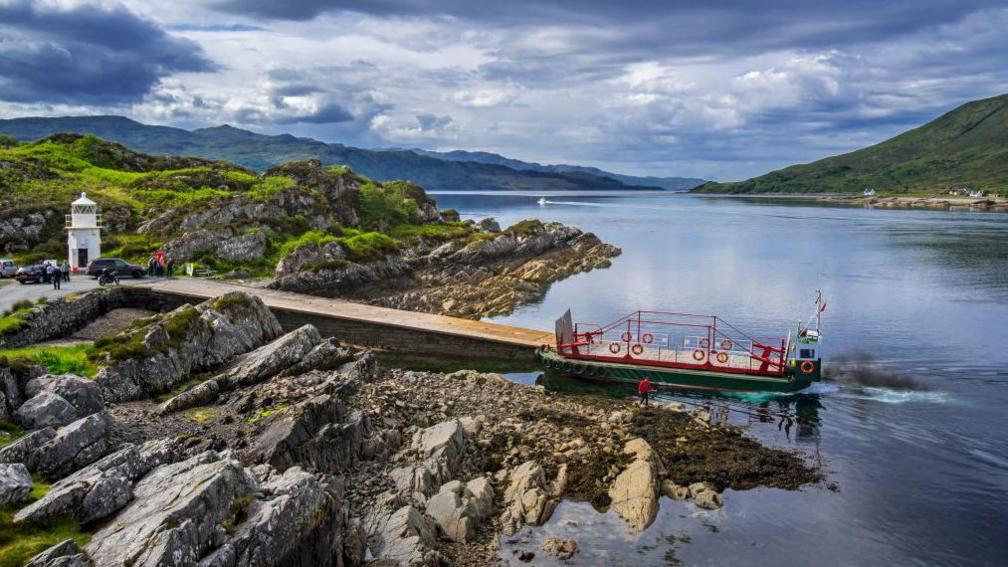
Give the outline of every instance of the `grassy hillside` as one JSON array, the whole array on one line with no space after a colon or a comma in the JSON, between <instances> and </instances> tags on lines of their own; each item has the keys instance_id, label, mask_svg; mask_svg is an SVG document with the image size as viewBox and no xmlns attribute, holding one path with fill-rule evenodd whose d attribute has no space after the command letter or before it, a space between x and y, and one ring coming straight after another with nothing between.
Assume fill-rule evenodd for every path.
<instances>
[{"instance_id":1,"label":"grassy hillside","mask_svg":"<svg viewBox=\"0 0 1008 567\"><path fill-rule=\"evenodd\" d=\"M234 163L258 171L292 161L316 159L327 165L345 165L375 181L408 180L431 190L515 190L534 191L557 190L622 190L643 188L624 183L612 177L581 171L571 172L516 169L500 164L444 160L406 150L369 150L286 135L269 136L225 126L189 131L177 128L145 125L117 115L50 118L23 118L0 121L0 132L22 141L36 140L60 132L91 134L120 143L140 152L163 155L188 155Z\"/></svg>"},{"instance_id":2,"label":"grassy hillside","mask_svg":"<svg viewBox=\"0 0 1008 567\"><path fill-rule=\"evenodd\" d=\"M101 206L103 218L103 255L143 263L153 250L174 243L177 252L184 248L178 243L198 232L208 233L203 242L187 245L197 263L222 271L237 269L261 276L271 273L278 260L302 245L336 241L344 245L351 261L373 260L383 251L398 248L417 238L437 238L471 230L460 223L429 223L422 210L434 206L421 187L402 182L376 183L342 166L323 166L316 162L290 162L261 174L227 162L182 157L145 155L90 135L58 134L27 144L0 138L0 254L25 262L66 256L64 216L73 200L84 190ZM264 243L246 259L230 260L211 250L217 240L258 239ZM202 218L195 227L185 224L198 215Z\"/></svg>"},{"instance_id":3,"label":"grassy hillside","mask_svg":"<svg viewBox=\"0 0 1008 567\"><path fill-rule=\"evenodd\" d=\"M792 166L741 182L733 183L707 183L695 190L701 192L748 193L858 193L868 186L874 188L881 194L933 194L945 192L952 186L963 186L990 191L1008 193L1008 94L967 103L925 125L864 149L806 164Z\"/></svg>"}]
</instances>

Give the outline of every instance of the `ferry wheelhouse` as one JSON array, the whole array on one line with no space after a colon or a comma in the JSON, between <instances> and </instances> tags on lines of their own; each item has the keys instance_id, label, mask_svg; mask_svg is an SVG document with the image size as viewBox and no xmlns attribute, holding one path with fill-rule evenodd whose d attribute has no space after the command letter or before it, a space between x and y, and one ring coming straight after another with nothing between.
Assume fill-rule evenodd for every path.
<instances>
[{"instance_id":1,"label":"ferry wheelhouse","mask_svg":"<svg viewBox=\"0 0 1008 567\"><path fill-rule=\"evenodd\" d=\"M816 311L806 324L799 324L795 332L779 338L758 338L745 333L718 316L656 311L637 311L604 325L573 322L570 309L556 321L556 347L542 347L537 352L537 357L546 368L579 377L608 381L637 382L646 377L654 384L680 388L729 391L798 391L821 379L821 315L827 305L819 293L816 302Z\"/></svg>"}]
</instances>

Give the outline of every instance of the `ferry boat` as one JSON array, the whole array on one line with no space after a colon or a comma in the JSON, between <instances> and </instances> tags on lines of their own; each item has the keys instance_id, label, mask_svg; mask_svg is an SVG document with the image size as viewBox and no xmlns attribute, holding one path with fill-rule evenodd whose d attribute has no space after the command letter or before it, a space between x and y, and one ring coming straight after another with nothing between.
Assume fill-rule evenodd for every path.
<instances>
[{"instance_id":1,"label":"ferry boat","mask_svg":"<svg viewBox=\"0 0 1008 567\"><path fill-rule=\"evenodd\" d=\"M678 388L703 390L793 392L801 390L821 379L821 319L827 305L821 293L817 292L815 312L806 323L798 325L793 336L790 330L784 338L754 338L717 316L653 311L637 311L608 324L573 323L570 309L556 321L556 348L546 345L537 350L537 358L546 369L588 379L635 383L646 377L654 384Z\"/></svg>"}]
</instances>

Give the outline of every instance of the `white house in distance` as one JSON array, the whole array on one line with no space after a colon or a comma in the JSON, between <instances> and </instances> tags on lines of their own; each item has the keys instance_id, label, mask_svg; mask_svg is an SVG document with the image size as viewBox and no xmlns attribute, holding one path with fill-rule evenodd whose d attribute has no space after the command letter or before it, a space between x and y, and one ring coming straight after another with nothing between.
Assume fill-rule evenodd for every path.
<instances>
[{"instance_id":1,"label":"white house in distance","mask_svg":"<svg viewBox=\"0 0 1008 567\"><path fill-rule=\"evenodd\" d=\"M100 257L101 253L101 239L100 235L101 223L101 217L97 203L87 198L86 193L82 192L80 198L71 203L71 214L66 215L66 229L68 233L68 258L71 269L75 271L86 269L89 262Z\"/></svg>"}]
</instances>

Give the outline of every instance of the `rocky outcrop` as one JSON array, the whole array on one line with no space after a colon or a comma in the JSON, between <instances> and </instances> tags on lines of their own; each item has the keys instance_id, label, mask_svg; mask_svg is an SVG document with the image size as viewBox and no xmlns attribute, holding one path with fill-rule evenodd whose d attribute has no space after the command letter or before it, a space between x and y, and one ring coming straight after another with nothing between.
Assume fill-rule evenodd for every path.
<instances>
[{"instance_id":1,"label":"rocky outcrop","mask_svg":"<svg viewBox=\"0 0 1008 567\"><path fill-rule=\"evenodd\" d=\"M490 223L474 236L444 242L423 242L386 259L362 264L340 261L340 255L333 252L336 243L301 252L296 259L288 258L278 266L277 279L270 285L274 288L317 295L346 297L393 308L423 311L475 318L509 313L518 306L539 299L552 283L574 274L609 265L610 259L620 253L619 249L601 242L595 235L556 223L524 221L502 231L492 231L497 227Z\"/></svg>"},{"instance_id":2,"label":"rocky outcrop","mask_svg":"<svg viewBox=\"0 0 1008 567\"><path fill-rule=\"evenodd\" d=\"M549 519L558 502L552 495L547 483L543 468L536 461L527 461L509 473L509 483L504 494L504 500L507 506L500 519L505 534L513 534L523 525L540 525Z\"/></svg>"},{"instance_id":3,"label":"rocky outcrop","mask_svg":"<svg viewBox=\"0 0 1008 567\"><path fill-rule=\"evenodd\" d=\"M489 480L483 476L464 483L457 480L445 483L434 496L428 500L426 511L436 522L447 538L456 542L465 543L474 537L478 528L494 512L494 492Z\"/></svg>"},{"instance_id":4,"label":"rocky outcrop","mask_svg":"<svg viewBox=\"0 0 1008 567\"><path fill-rule=\"evenodd\" d=\"M31 470L52 479L61 478L74 471L95 461L108 453L111 448L110 433L111 419L104 411L80 419L57 430L51 438L34 448L30 449L22 462ZM52 431L48 428L40 431Z\"/></svg>"},{"instance_id":5,"label":"rocky outcrop","mask_svg":"<svg viewBox=\"0 0 1008 567\"><path fill-rule=\"evenodd\" d=\"M219 392L238 387L249 386L263 381L296 365L311 353L323 340L313 325L305 325L235 359L229 363L225 371L181 394L174 397L164 403L161 408L162 414L207 403L213 400Z\"/></svg>"},{"instance_id":6,"label":"rocky outcrop","mask_svg":"<svg viewBox=\"0 0 1008 567\"><path fill-rule=\"evenodd\" d=\"M123 401L139 399L170 390L192 373L219 367L237 355L251 350L277 337L282 332L279 323L258 297L239 292L233 292L202 303L195 307L187 304L173 311L154 318L143 325L128 329L105 343L95 342L105 348L108 365L95 377L107 401ZM137 345L130 350L121 350L120 344Z\"/></svg>"},{"instance_id":7,"label":"rocky outcrop","mask_svg":"<svg viewBox=\"0 0 1008 567\"><path fill-rule=\"evenodd\" d=\"M616 477L609 491L611 507L620 517L624 519L633 531L640 532L647 528L655 519L658 508L658 492L662 467L660 459L648 443L639 437L627 442L623 452L633 456L633 462Z\"/></svg>"},{"instance_id":8,"label":"rocky outcrop","mask_svg":"<svg viewBox=\"0 0 1008 567\"><path fill-rule=\"evenodd\" d=\"M17 422L27 429L39 429L47 427L62 427L82 417L101 411L104 406L103 396L99 387L93 381L71 374L55 376L47 374L28 381L23 394L30 398L18 407L14 415Z\"/></svg>"},{"instance_id":9,"label":"rocky outcrop","mask_svg":"<svg viewBox=\"0 0 1008 567\"><path fill-rule=\"evenodd\" d=\"M19 504L26 499L34 486L28 470L22 463L14 463L12 464L0 464L0 507L7 507Z\"/></svg>"},{"instance_id":10,"label":"rocky outcrop","mask_svg":"<svg viewBox=\"0 0 1008 567\"><path fill-rule=\"evenodd\" d=\"M338 513L338 492L316 476L294 467L282 473L268 469L252 471L228 454L209 451L180 462L157 467L132 486L133 500L93 535L85 550L95 566L144 565L197 565L220 567L235 567L243 565L330 565L341 562L343 516Z\"/></svg>"},{"instance_id":11,"label":"rocky outcrop","mask_svg":"<svg viewBox=\"0 0 1008 567\"><path fill-rule=\"evenodd\" d=\"M72 539L68 539L47 549L31 558L23 567L90 567L91 563L87 556L80 550L76 542Z\"/></svg>"},{"instance_id":12,"label":"rocky outcrop","mask_svg":"<svg viewBox=\"0 0 1008 567\"><path fill-rule=\"evenodd\" d=\"M141 446L128 445L83 468L53 484L44 496L18 512L14 517L14 523L42 521L51 518L70 516L85 524L104 519L129 503L133 499L132 484L158 466L178 460L183 456L175 439L164 439L148 442Z\"/></svg>"},{"instance_id":13,"label":"rocky outcrop","mask_svg":"<svg viewBox=\"0 0 1008 567\"><path fill-rule=\"evenodd\" d=\"M387 514L379 514L379 518L373 518L372 534L367 541L368 546L374 556L388 564L404 566L432 566L440 564L440 555L432 549L436 539L437 528L433 521L411 505L404 505Z\"/></svg>"},{"instance_id":14,"label":"rocky outcrop","mask_svg":"<svg viewBox=\"0 0 1008 567\"><path fill-rule=\"evenodd\" d=\"M27 429L39 429L47 427L60 427L77 420L77 410L66 400L60 396L51 392L41 392L21 405L15 413L15 420Z\"/></svg>"}]
</instances>

